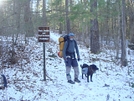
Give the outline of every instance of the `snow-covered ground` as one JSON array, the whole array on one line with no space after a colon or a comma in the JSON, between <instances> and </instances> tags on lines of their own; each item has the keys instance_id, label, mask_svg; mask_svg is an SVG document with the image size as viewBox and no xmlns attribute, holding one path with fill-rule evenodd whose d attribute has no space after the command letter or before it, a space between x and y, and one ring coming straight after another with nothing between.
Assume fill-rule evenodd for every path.
<instances>
[{"instance_id":1,"label":"snow-covered ground","mask_svg":"<svg viewBox=\"0 0 134 101\"><path fill-rule=\"evenodd\" d=\"M89 49L84 46L80 45L79 46L81 58L81 61L79 61L79 65L84 63L91 64L96 64L99 69L93 76L93 82L87 82L85 77L83 80L81 77L81 69L79 66L80 73L79 78L81 81L81 83L75 83L74 85L67 83L65 71L65 67L63 59L58 57L57 55L58 49L58 39L59 35L55 33L51 33L51 41L47 43L45 43L46 63L47 79L45 82L43 79L43 44L38 42L37 41L37 40L33 38L28 46L25 47L25 50L28 55L29 59L21 60L19 64L17 65L10 65L9 68L6 67L2 70L8 81L8 87L4 90L0 90L0 101L134 101L134 88L132 88L132 86L134 82L134 56L133 51L131 51L131 55L132 56L128 55L129 63L130 64L126 67L121 67L120 64L114 63L113 60L114 57L111 57L112 53L111 51L107 54L103 52L101 54L95 55L90 53ZM72 68L71 72L72 78L73 80L73 75L74 73Z\"/></svg>"}]
</instances>

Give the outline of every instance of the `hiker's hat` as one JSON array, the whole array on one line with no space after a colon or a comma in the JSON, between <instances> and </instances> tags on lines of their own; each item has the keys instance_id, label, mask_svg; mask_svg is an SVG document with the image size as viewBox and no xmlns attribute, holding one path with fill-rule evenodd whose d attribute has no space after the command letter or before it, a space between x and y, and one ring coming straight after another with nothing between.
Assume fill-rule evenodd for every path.
<instances>
[{"instance_id":1,"label":"hiker's hat","mask_svg":"<svg viewBox=\"0 0 134 101\"><path fill-rule=\"evenodd\" d=\"M69 33L69 37L72 36L74 36L74 33Z\"/></svg>"}]
</instances>

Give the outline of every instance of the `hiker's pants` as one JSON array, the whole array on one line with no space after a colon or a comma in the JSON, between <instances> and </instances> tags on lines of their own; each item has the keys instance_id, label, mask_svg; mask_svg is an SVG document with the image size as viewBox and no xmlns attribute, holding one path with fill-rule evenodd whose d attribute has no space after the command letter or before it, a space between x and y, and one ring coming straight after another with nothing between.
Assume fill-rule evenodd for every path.
<instances>
[{"instance_id":1,"label":"hiker's pants","mask_svg":"<svg viewBox=\"0 0 134 101\"><path fill-rule=\"evenodd\" d=\"M74 71L74 78L78 78L79 74L79 72L78 63L76 59L67 58L67 61L65 62L66 66L66 74L67 80L71 80L71 74L70 76L71 67L73 67Z\"/></svg>"}]
</instances>

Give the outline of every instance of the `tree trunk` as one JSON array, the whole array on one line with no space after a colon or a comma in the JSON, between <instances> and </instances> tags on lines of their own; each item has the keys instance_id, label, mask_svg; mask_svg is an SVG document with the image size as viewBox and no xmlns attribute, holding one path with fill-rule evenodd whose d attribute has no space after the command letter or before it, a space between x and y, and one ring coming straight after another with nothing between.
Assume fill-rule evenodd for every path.
<instances>
[{"instance_id":1,"label":"tree trunk","mask_svg":"<svg viewBox=\"0 0 134 101\"><path fill-rule=\"evenodd\" d=\"M118 3L117 7L118 5L117 10L119 12L120 12L118 16L117 20L116 24L117 22L116 26L118 26L116 28L117 32L115 33L117 33L115 37L115 43L116 55L116 59L119 59L119 55L120 45L120 39L121 35L120 37L121 33L121 14L120 9L121 11L121 6L120 1L116 2Z\"/></svg>"},{"instance_id":2,"label":"tree trunk","mask_svg":"<svg viewBox=\"0 0 134 101\"><path fill-rule=\"evenodd\" d=\"M122 0L122 27L121 40L121 52L122 50L121 55L121 62L122 66L127 66L126 52L126 27L125 14L125 8L126 4L125 6L125 0Z\"/></svg>"},{"instance_id":3,"label":"tree trunk","mask_svg":"<svg viewBox=\"0 0 134 101\"><path fill-rule=\"evenodd\" d=\"M38 20L39 12L39 6L40 0L37 0L36 7L36 22Z\"/></svg>"},{"instance_id":4,"label":"tree trunk","mask_svg":"<svg viewBox=\"0 0 134 101\"><path fill-rule=\"evenodd\" d=\"M68 15L69 15L68 6L68 0L65 1L65 5L66 17L66 33L69 34L70 32L70 21Z\"/></svg>"},{"instance_id":5,"label":"tree trunk","mask_svg":"<svg viewBox=\"0 0 134 101\"><path fill-rule=\"evenodd\" d=\"M128 10L128 19L129 17L128 21L129 19L128 26L129 24L128 28L127 33L128 31L127 36L128 34L130 38L130 42L133 43L134 43L134 7L133 6L129 6L133 3L131 2L128 7L127 12Z\"/></svg>"},{"instance_id":6,"label":"tree trunk","mask_svg":"<svg viewBox=\"0 0 134 101\"><path fill-rule=\"evenodd\" d=\"M59 34L62 34L63 28L63 23L59 22ZM59 7L59 9L62 9L62 2ZM60 12L59 16L61 19L62 14L61 16L62 12Z\"/></svg>"},{"instance_id":7,"label":"tree trunk","mask_svg":"<svg viewBox=\"0 0 134 101\"><path fill-rule=\"evenodd\" d=\"M15 5L16 10L15 8L16 12L15 11L16 15L16 25L17 29L15 42L14 43L16 44L18 37L19 32L20 34L20 20L21 8L20 1L16 0L15 0L16 2L16 7Z\"/></svg>"},{"instance_id":8,"label":"tree trunk","mask_svg":"<svg viewBox=\"0 0 134 101\"><path fill-rule=\"evenodd\" d=\"M120 47L119 42L120 44L120 17L119 15L117 22L118 20L117 24L118 22L117 26L118 25L116 29L117 29L117 35L115 37L115 42L116 54L116 59L119 59L119 52L120 48L118 47Z\"/></svg>"},{"instance_id":9,"label":"tree trunk","mask_svg":"<svg viewBox=\"0 0 134 101\"><path fill-rule=\"evenodd\" d=\"M91 11L93 15L94 13L95 18L93 18L90 20L91 26L90 30L91 34L90 41L91 52L95 54L99 53L100 51L99 35L99 30L98 26L97 13L96 11L97 7L97 0L91 0Z\"/></svg>"},{"instance_id":10,"label":"tree trunk","mask_svg":"<svg viewBox=\"0 0 134 101\"><path fill-rule=\"evenodd\" d=\"M26 37L30 37L34 35L33 28L32 17L30 7L30 0L26 0L24 4L25 5L24 10L24 17L25 27L25 31Z\"/></svg>"},{"instance_id":11,"label":"tree trunk","mask_svg":"<svg viewBox=\"0 0 134 101\"><path fill-rule=\"evenodd\" d=\"M46 0L43 0L43 19L42 23L43 21L42 26L47 26L47 22L46 11Z\"/></svg>"},{"instance_id":12,"label":"tree trunk","mask_svg":"<svg viewBox=\"0 0 134 101\"><path fill-rule=\"evenodd\" d=\"M106 35L106 44L108 44L108 40L110 39L109 36L110 32L109 34L109 15L110 9L109 11L110 0L107 0L107 4L106 8L107 6L106 13L107 13L106 16L106 25L105 23L106 27L105 25Z\"/></svg>"}]
</instances>

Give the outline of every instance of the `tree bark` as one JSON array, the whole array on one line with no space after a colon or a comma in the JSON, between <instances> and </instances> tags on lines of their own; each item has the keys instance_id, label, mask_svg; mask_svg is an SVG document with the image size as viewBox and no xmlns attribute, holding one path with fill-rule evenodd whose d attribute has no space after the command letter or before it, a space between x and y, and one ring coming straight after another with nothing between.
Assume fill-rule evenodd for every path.
<instances>
[{"instance_id":1,"label":"tree bark","mask_svg":"<svg viewBox=\"0 0 134 101\"><path fill-rule=\"evenodd\" d=\"M70 21L68 15L69 15L68 6L68 0L65 1L65 5L66 17L66 33L69 34L70 32Z\"/></svg>"},{"instance_id":2,"label":"tree bark","mask_svg":"<svg viewBox=\"0 0 134 101\"><path fill-rule=\"evenodd\" d=\"M91 35L90 40L91 54L92 53L96 54L99 53L100 49L99 36L98 20L97 19L97 13L96 8L97 10L97 0L91 0L91 11L93 15L94 13L94 19L93 17L90 21L91 26L90 31Z\"/></svg>"},{"instance_id":3,"label":"tree bark","mask_svg":"<svg viewBox=\"0 0 134 101\"><path fill-rule=\"evenodd\" d=\"M122 66L127 66L126 52L126 25L125 12L125 8L126 4L125 6L125 0L122 0L122 27L121 40L121 52L122 50L121 55L121 62Z\"/></svg>"},{"instance_id":4,"label":"tree bark","mask_svg":"<svg viewBox=\"0 0 134 101\"><path fill-rule=\"evenodd\" d=\"M25 29L26 37L30 37L34 35L33 28L32 17L30 7L30 0L26 0L24 4L25 5L24 10L24 15Z\"/></svg>"},{"instance_id":5,"label":"tree bark","mask_svg":"<svg viewBox=\"0 0 134 101\"><path fill-rule=\"evenodd\" d=\"M20 1L16 0L14 1L17 2L13 4L16 4L15 7L16 12L15 10L16 16L16 25L17 29L15 41L14 43L16 44L18 37L19 32L20 34L20 20L21 8Z\"/></svg>"},{"instance_id":6,"label":"tree bark","mask_svg":"<svg viewBox=\"0 0 134 101\"><path fill-rule=\"evenodd\" d=\"M42 26L47 26L47 22L46 11L46 0L43 0L43 21L41 22L43 22Z\"/></svg>"}]
</instances>

